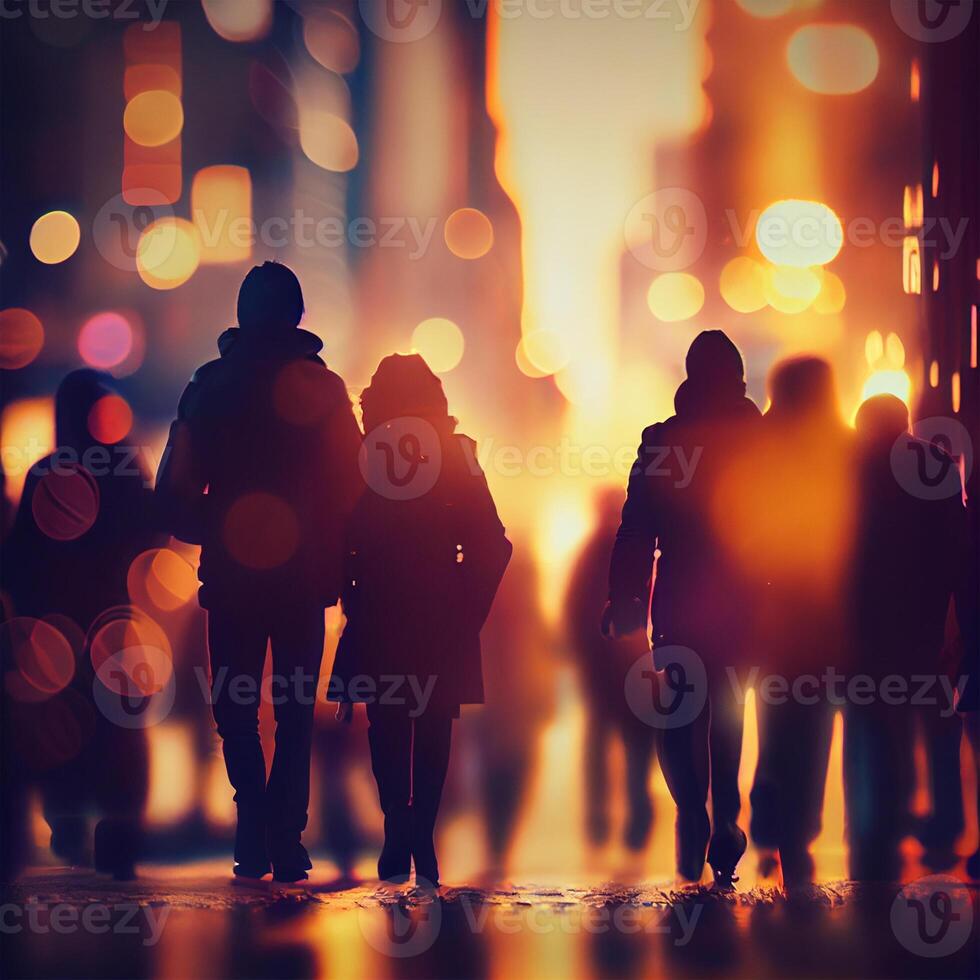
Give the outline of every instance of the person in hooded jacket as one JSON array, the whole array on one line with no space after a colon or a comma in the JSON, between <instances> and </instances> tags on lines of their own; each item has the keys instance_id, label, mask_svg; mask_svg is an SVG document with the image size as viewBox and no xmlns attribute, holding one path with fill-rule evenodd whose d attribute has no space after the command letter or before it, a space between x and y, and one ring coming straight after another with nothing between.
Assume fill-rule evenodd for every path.
<instances>
[{"instance_id":1,"label":"person in hooded jacket","mask_svg":"<svg viewBox=\"0 0 980 980\"><path fill-rule=\"evenodd\" d=\"M683 879L699 881L707 858L720 884L729 885L746 846L746 835L736 822L741 808L737 779L744 712L738 684L728 675L746 663L751 630L749 577L728 551L723 540L726 490L724 477L734 457L755 433L761 415L745 394L744 367L740 351L721 330L703 331L694 339L686 357L687 377L675 395L675 416L645 429L633 468L610 563L608 601L600 623L605 634L620 637L652 624L654 674L652 680L661 767L677 809L677 869ZM710 784L713 820L705 808Z\"/></svg>"},{"instance_id":2,"label":"person in hooded jacket","mask_svg":"<svg viewBox=\"0 0 980 980\"><path fill-rule=\"evenodd\" d=\"M291 269L270 261L248 272L240 288L237 305L238 327L226 330L217 341L221 357L198 368L182 396L157 481L157 493L170 530L179 539L201 545L199 601L207 610L213 711L237 805L235 875L260 878L272 868L278 881L307 879L311 863L300 838L307 824L314 703L324 640L324 608L339 601L345 523L362 485L357 463L360 435L344 382L320 360L321 340L298 326L304 312L302 289ZM272 697L276 722L276 747L268 781L258 729L260 690L267 645L271 643L273 667Z\"/></svg>"},{"instance_id":3,"label":"person in hooded jacket","mask_svg":"<svg viewBox=\"0 0 980 980\"><path fill-rule=\"evenodd\" d=\"M157 528L148 476L137 453L120 443L129 411L109 375L89 368L70 372L59 385L55 399L56 449L29 468L16 516L3 548L2 579L16 617L28 617L46 624L27 646L3 652L14 657L4 694L4 766L7 788L38 786L54 853L73 865L89 863L88 816L94 811L99 818L94 831L94 866L121 879L133 878L141 849L142 817L148 790L148 748L144 729L117 724L109 702L122 696L136 713L146 705L140 696L129 704L129 691L110 691L103 683L90 645L105 617L128 608L127 577L133 558L163 539ZM9 872L23 859L15 847L5 857ZM22 791L4 795L12 808L27 801ZM41 657L33 667L22 659L27 654ZM70 681L52 694L57 677ZM59 662L71 650L74 664Z\"/></svg>"},{"instance_id":4,"label":"person in hooded jacket","mask_svg":"<svg viewBox=\"0 0 980 980\"><path fill-rule=\"evenodd\" d=\"M328 698L341 702L339 713L349 715L354 702L366 702L372 765L384 818L384 846L377 865L380 880L406 880L414 863L417 882L438 885L439 869L433 839L437 813L448 768L453 721L463 704L484 703L480 635L512 551L477 459L475 442L456 432L441 382L418 354L384 357L361 398L365 435L363 456L369 488L361 497L350 519L343 605L346 620L328 689Z\"/></svg>"}]
</instances>

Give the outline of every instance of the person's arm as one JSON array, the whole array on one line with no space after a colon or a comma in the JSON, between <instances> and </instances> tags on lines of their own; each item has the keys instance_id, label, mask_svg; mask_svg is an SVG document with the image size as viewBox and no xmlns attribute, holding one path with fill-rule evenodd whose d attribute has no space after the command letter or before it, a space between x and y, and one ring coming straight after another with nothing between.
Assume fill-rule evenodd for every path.
<instances>
[{"instance_id":1,"label":"person's arm","mask_svg":"<svg viewBox=\"0 0 980 980\"><path fill-rule=\"evenodd\" d=\"M624 635L633 631L646 628L652 583L652 572L658 532L646 472L651 458L650 447L656 444L658 426L651 426L644 430L638 452L629 477L627 495L613 549L609 572L609 601L602 617L602 630L607 635Z\"/></svg>"},{"instance_id":2,"label":"person's arm","mask_svg":"<svg viewBox=\"0 0 980 980\"><path fill-rule=\"evenodd\" d=\"M206 457L202 443L201 422L202 386L195 375L182 394L178 407L177 417L171 425L167 444L157 474L155 489L158 515L164 529L178 539L193 544L202 544L204 532L205 490L208 484Z\"/></svg>"}]
</instances>

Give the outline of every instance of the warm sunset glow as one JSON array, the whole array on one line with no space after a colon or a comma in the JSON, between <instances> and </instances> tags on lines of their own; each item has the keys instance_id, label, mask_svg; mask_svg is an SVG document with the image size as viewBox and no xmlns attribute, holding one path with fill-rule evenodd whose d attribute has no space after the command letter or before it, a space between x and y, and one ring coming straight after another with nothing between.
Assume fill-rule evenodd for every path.
<instances>
[{"instance_id":1,"label":"warm sunset glow","mask_svg":"<svg viewBox=\"0 0 980 980\"><path fill-rule=\"evenodd\" d=\"M65 211L52 211L43 215L36 220L30 232L30 249L39 261L46 264L58 264L70 258L78 248L81 234L79 225L75 217Z\"/></svg>"}]
</instances>

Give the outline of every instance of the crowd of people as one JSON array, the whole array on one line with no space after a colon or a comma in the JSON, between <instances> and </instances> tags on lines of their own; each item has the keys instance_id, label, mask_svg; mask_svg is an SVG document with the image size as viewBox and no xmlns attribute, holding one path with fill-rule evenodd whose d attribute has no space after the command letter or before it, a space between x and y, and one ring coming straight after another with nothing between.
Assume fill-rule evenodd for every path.
<instances>
[{"instance_id":1,"label":"crowd of people","mask_svg":"<svg viewBox=\"0 0 980 980\"><path fill-rule=\"evenodd\" d=\"M479 748L488 851L493 870L501 874L534 766L536 739L550 712L548 642L534 605L536 571L527 549L508 541L471 440L457 432L440 380L417 354L384 357L360 399L360 426L343 381L320 360L321 340L299 327L305 307L299 282L286 266L268 262L247 274L238 296L238 325L219 337L219 358L199 368L182 395L152 494L143 476L87 466L86 451L105 446L91 424L93 405L111 389L111 378L89 369L71 373L56 394L58 451L32 468L4 548L3 585L13 617L32 617L69 633L79 668L56 698L4 698L4 873L14 873L23 859L28 794L38 789L54 852L74 864L85 861L87 816L95 809L94 865L123 879L135 873L147 787L146 731L114 723L100 692L106 681L90 643L104 611L129 603L127 572L135 556L171 537L200 546L200 604L206 610L211 706L237 808L233 874L244 879L305 880L312 865L304 845L326 609L339 604L346 620L325 690L343 724L365 703L369 752L385 828L377 875L386 880L439 884L435 829L461 706L486 703L464 735ZM851 876L891 881L900 875L899 841L915 831L936 867L949 866L964 822L959 769L960 711L977 745L977 496L964 497L957 460L912 436L906 404L887 394L864 402L851 429L841 417L831 365L811 356L776 365L765 415L746 395L743 356L722 331L705 331L691 345L672 418L645 429L627 490L602 490L594 528L569 576L563 623L583 693L586 836L597 847L611 837L609 746L619 740L625 757L626 848L642 851L652 828L651 771L656 756L677 809L677 872L684 880L700 881L706 861L727 888L747 846L738 783L746 689L757 690L760 747L748 828L765 864L780 865L786 887L813 881L812 843L819 833L834 714L843 711L846 814ZM915 733L927 748L933 815L919 826L911 820ZM276 747L268 772L258 727L267 648L271 648ZM330 785L339 786L355 749L341 727L323 743ZM38 735L68 714L85 751L38 750ZM941 470L946 487L919 492L895 470L910 465ZM344 807L333 809L345 865L358 843ZM636 709L635 677L642 678L654 715ZM949 699L914 697L927 679ZM73 461L53 466L65 447Z\"/></svg>"}]
</instances>

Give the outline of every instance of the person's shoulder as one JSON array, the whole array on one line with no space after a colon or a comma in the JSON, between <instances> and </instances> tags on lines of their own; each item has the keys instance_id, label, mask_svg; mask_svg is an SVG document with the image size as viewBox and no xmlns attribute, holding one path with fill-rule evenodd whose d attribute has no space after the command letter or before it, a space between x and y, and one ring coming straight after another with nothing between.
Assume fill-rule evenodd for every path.
<instances>
[{"instance_id":1,"label":"person's shoulder","mask_svg":"<svg viewBox=\"0 0 980 980\"><path fill-rule=\"evenodd\" d=\"M659 445L665 433L669 432L676 427L678 420L676 415L670 417L665 420L647 425L643 430L641 436L641 444L644 446L652 446Z\"/></svg>"},{"instance_id":2,"label":"person's shoulder","mask_svg":"<svg viewBox=\"0 0 980 980\"><path fill-rule=\"evenodd\" d=\"M201 365L194 371L190 379L190 384L205 385L214 379L221 372L223 363L221 358L216 358Z\"/></svg>"}]
</instances>

